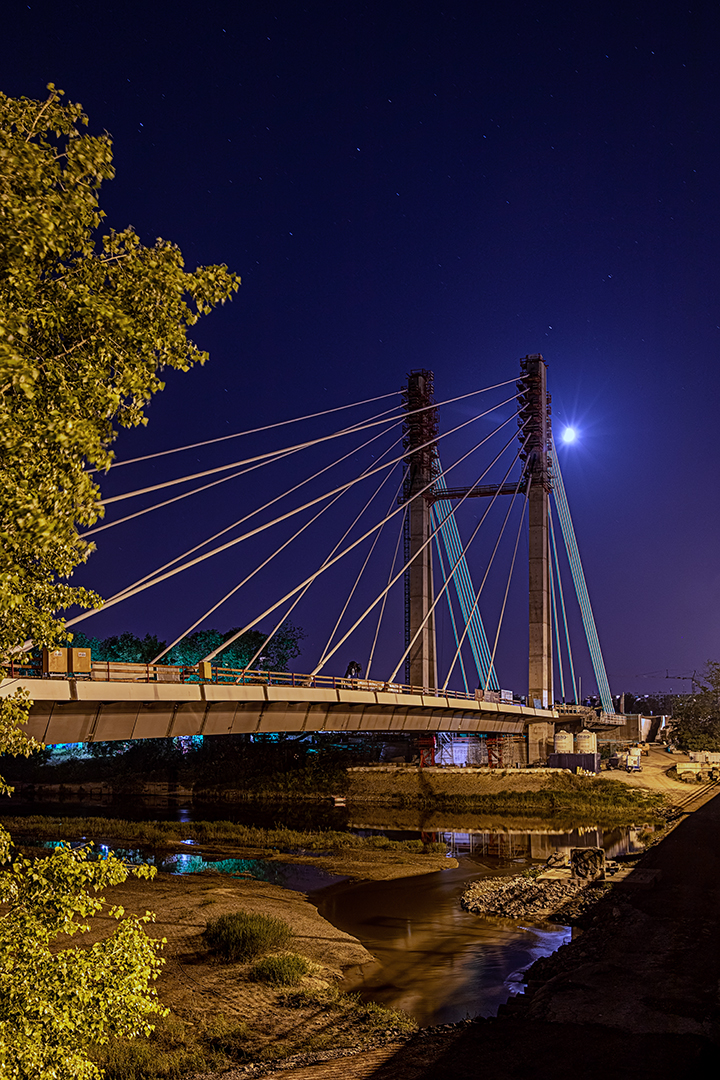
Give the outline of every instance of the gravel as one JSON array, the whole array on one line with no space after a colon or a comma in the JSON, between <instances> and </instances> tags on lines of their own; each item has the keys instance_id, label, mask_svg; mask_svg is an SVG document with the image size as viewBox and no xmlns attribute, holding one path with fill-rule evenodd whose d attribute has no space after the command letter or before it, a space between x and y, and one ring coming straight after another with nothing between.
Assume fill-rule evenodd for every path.
<instances>
[{"instance_id":1,"label":"gravel","mask_svg":"<svg viewBox=\"0 0 720 1080\"><path fill-rule=\"evenodd\" d=\"M531 872L511 877L493 878L483 878L473 883L461 897L461 907L476 915L524 919L546 920L569 925L596 904L599 898L607 892L609 885L604 883L596 884L571 880L538 881L536 875Z\"/></svg>"}]
</instances>

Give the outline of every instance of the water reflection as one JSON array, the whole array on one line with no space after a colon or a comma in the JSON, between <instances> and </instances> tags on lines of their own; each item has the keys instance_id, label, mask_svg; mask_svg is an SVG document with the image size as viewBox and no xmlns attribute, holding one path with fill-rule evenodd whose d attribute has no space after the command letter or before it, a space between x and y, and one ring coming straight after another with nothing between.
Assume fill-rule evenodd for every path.
<instances>
[{"instance_id":1,"label":"water reflection","mask_svg":"<svg viewBox=\"0 0 720 1080\"><path fill-rule=\"evenodd\" d=\"M134 866L143 862L156 867L159 871L176 875L208 873L218 873L237 877L244 876L303 893L314 892L345 880L342 876L329 873L315 866L252 858L205 859L201 854L185 852L156 854L143 848L124 848L102 844L86 844L82 841L70 844L73 848L88 847L90 859L105 859L110 851L123 861ZM58 841L47 841L38 846L51 850L57 845Z\"/></svg>"},{"instance_id":2,"label":"water reflection","mask_svg":"<svg viewBox=\"0 0 720 1080\"><path fill-rule=\"evenodd\" d=\"M626 827L561 829L548 822L528 828L508 827L478 815L436 817L430 820L402 811L391 819L387 810L364 814L364 823L354 823L334 812L330 821L327 807L305 807L304 821L286 804L280 807L228 806L176 806L164 813L149 813L136 805L116 809L117 817L193 820L231 820L262 826L286 823L294 828L345 828L361 835L443 842L460 866L408 879L349 883L316 867L261 859L206 859L193 841L182 841L186 849L173 853L113 848L126 862L148 861L169 874L217 873L246 876L305 893L312 893L322 915L337 927L359 939L378 961L347 976L343 988L359 991L362 996L410 1012L422 1025L455 1022L474 1015L493 1016L500 1004L523 989L522 971L570 938L567 927L520 925L510 920L479 918L460 909L460 895L477 876L515 873L569 847L602 846L611 858L643 850L636 829ZM95 855L102 858L110 846L97 844ZM311 820L315 808L319 818Z\"/></svg>"},{"instance_id":3,"label":"water reflection","mask_svg":"<svg viewBox=\"0 0 720 1080\"><path fill-rule=\"evenodd\" d=\"M603 847L609 858L644 850L644 846L638 838L638 830L631 827L617 827L610 829L587 827L563 831L546 829L540 830L444 831L432 834L432 838L444 841L448 846L448 852L455 857L472 855L495 858L503 862L512 861L544 861L555 852L561 852L567 855L571 847ZM426 838L431 839L430 834L424 834Z\"/></svg>"},{"instance_id":4,"label":"water reflection","mask_svg":"<svg viewBox=\"0 0 720 1080\"><path fill-rule=\"evenodd\" d=\"M339 886L320 899L319 912L339 928L359 938L377 960L377 964L350 972L343 989L359 991L361 996L410 1013L423 1025L455 1022L472 1015L494 1016L499 1005L522 989L521 972L540 956L552 953L571 936L568 928L546 924L542 927L520 926L510 920L479 918L460 909L459 896L484 868L475 860L464 857L460 867L417 878ZM485 871L497 872L497 868L485 867Z\"/></svg>"}]
</instances>

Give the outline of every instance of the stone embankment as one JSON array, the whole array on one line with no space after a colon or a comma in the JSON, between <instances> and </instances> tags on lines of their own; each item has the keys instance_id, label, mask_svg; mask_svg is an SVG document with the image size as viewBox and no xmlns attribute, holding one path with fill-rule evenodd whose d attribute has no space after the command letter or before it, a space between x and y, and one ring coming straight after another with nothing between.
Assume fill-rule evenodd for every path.
<instances>
[{"instance_id":1,"label":"stone embankment","mask_svg":"<svg viewBox=\"0 0 720 1080\"><path fill-rule=\"evenodd\" d=\"M485 878L472 884L461 897L461 907L475 915L530 920L544 920L569 925L581 914L594 905L607 886L574 880L569 877L565 880L540 880L536 877L521 875L509 878Z\"/></svg>"},{"instance_id":2,"label":"stone embankment","mask_svg":"<svg viewBox=\"0 0 720 1080\"><path fill-rule=\"evenodd\" d=\"M461 897L461 906L466 910L477 915L536 920L541 919L569 924L576 922L596 905L614 884L625 885L631 873L634 880L643 879L646 885L654 884L657 873L653 871L640 871L635 868L638 856L626 856L622 861L608 860L602 848L571 848L568 859L558 852L551 855L542 869L530 869L512 877L484 878L473 883Z\"/></svg>"}]
</instances>

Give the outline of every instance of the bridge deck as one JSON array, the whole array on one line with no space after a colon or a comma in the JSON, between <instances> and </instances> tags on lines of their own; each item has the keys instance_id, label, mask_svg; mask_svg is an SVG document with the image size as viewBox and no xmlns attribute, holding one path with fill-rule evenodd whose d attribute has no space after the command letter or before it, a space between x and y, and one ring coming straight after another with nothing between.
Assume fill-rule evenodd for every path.
<instances>
[{"instance_id":1,"label":"bridge deck","mask_svg":"<svg viewBox=\"0 0 720 1080\"><path fill-rule=\"evenodd\" d=\"M33 700L27 732L46 744L71 743L184 736L293 731L435 731L492 734L521 734L532 721L552 723L558 719L558 712L502 702L478 701L474 698L386 689L363 689L346 686L237 685L208 682L101 681L91 678L4 678L0 684L0 696L6 696L23 686Z\"/></svg>"}]
</instances>

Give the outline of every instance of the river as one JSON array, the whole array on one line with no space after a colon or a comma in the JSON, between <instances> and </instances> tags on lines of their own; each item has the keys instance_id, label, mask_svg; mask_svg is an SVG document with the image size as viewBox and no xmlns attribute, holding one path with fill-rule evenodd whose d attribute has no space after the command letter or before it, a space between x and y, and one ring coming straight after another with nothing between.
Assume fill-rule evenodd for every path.
<instances>
[{"instance_id":1,"label":"river","mask_svg":"<svg viewBox=\"0 0 720 1080\"><path fill-rule=\"evenodd\" d=\"M311 867L249 859L206 862L197 846L163 859L161 869L175 873L196 873L212 867L215 871L247 874L307 893L327 921L360 940L377 962L347 972L342 989L360 992L362 997L410 1013L422 1026L454 1022L469 1016L490 1016L514 993L522 992L522 971L540 956L549 954L570 938L569 928L548 924L519 926L514 920L477 917L460 909L460 894L477 876L512 874L546 859L552 851L577 846L602 846L613 856L640 848L635 831L624 827L562 831L549 824L543 828L483 828L472 818L464 829L453 819L453 828L413 829L405 814L400 829L388 814L381 827L354 827L348 816L323 808L304 807L300 824L296 807L279 806L164 804L160 807L103 806L102 816L173 820L236 820L266 826L278 824L308 828L348 828L364 835L381 833L398 838L424 837L444 841L459 865L426 875L385 881L351 882L335 878ZM12 799L13 815L38 814L98 813L92 806L21 804ZM4 813L10 812L10 800L2 800Z\"/></svg>"}]
</instances>

